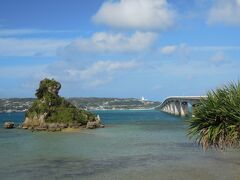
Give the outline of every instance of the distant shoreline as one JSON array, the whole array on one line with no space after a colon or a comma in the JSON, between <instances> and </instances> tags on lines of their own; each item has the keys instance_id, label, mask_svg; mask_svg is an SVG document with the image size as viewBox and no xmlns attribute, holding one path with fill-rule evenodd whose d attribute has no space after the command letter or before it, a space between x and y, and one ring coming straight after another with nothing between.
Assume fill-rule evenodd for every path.
<instances>
[{"instance_id":1,"label":"distant shoreline","mask_svg":"<svg viewBox=\"0 0 240 180\"><path fill-rule=\"evenodd\" d=\"M129 111L127 110L132 111L142 111L151 110L155 110L155 108L152 108L148 109L92 109L87 111Z\"/></svg>"},{"instance_id":2,"label":"distant shoreline","mask_svg":"<svg viewBox=\"0 0 240 180\"><path fill-rule=\"evenodd\" d=\"M88 109L88 111L146 111L155 110L155 108L151 108L147 109ZM0 113L9 113L7 114L14 113L23 113L27 111L3 111L1 112Z\"/></svg>"},{"instance_id":3,"label":"distant shoreline","mask_svg":"<svg viewBox=\"0 0 240 180\"><path fill-rule=\"evenodd\" d=\"M80 98L66 98L67 102L68 101L78 108L88 110L98 111L103 110L103 111L110 110L108 111L115 110L120 110L141 111L150 110L158 107L162 103L158 101L152 101L144 99L130 98L84 98L78 97ZM0 97L0 112L3 113L8 113L23 112L28 110L31 106L35 99L25 98L19 98L1 99Z\"/></svg>"}]
</instances>

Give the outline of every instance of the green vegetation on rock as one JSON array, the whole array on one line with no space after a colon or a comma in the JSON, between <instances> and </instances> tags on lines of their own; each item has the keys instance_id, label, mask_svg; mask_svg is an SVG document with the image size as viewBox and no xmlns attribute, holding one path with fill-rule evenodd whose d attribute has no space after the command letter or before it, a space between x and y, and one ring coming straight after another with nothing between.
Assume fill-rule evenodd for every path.
<instances>
[{"instance_id":1,"label":"green vegetation on rock","mask_svg":"<svg viewBox=\"0 0 240 180\"><path fill-rule=\"evenodd\" d=\"M195 108L193 114L193 118L189 122L189 134L190 138L195 137L198 143L202 145L205 150L209 147L214 147L222 149L226 147L239 147L240 141L240 82L236 83L231 83L227 86L222 87L224 88L219 88L214 91L209 92L206 99L202 99L200 104Z\"/></svg>"},{"instance_id":2,"label":"green vegetation on rock","mask_svg":"<svg viewBox=\"0 0 240 180\"><path fill-rule=\"evenodd\" d=\"M45 79L40 82L39 88L36 90L36 94L37 99L34 101L32 105L26 113L26 118L34 119L34 117L39 117L43 115L44 115L44 121L47 123L81 123L82 125L86 125L88 121L94 121L95 117L95 115L91 113L84 110L78 109L69 102L67 101L63 98L58 95L58 93L61 87L60 83L52 79L53 80L47 79Z\"/></svg>"}]
</instances>

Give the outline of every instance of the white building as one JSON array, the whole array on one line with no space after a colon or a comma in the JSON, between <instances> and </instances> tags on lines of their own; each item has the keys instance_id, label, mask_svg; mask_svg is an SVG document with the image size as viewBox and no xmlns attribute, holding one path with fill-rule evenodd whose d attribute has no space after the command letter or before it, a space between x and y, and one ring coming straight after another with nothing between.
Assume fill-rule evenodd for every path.
<instances>
[{"instance_id":1,"label":"white building","mask_svg":"<svg viewBox=\"0 0 240 180\"><path fill-rule=\"evenodd\" d=\"M141 101L146 101L148 100L143 97L145 96L142 96L141 99Z\"/></svg>"}]
</instances>

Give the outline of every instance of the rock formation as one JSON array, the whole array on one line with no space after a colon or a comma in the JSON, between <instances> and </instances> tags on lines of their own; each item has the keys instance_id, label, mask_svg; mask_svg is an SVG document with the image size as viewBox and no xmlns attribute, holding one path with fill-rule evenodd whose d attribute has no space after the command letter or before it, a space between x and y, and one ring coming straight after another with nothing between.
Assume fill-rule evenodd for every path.
<instances>
[{"instance_id":1,"label":"rock formation","mask_svg":"<svg viewBox=\"0 0 240 180\"><path fill-rule=\"evenodd\" d=\"M87 125L86 126L87 130L88 129L103 128L104 126L105 125L101 124L101 121L99 116L97 116L94 121L88 121Z\"/></svg>"},{"instance_id":2,"label":"rock formation","mask_svg":"<svg viewBox=\"0 0 240 180\"><path fill-rule=\"evenodd\" d=\"M93 113L86 111L82 109L78 109L70 103L63 98L58 95L61 85L60 83L52 79L45 79L40 82L39 88L36 90L36 94L37 99L35 100L33 104L26 113L25 120L22 125L22 128L41 131L41 130L54 131L60 131L65 128L69 127L74 128L85 127L91 129L101 127L105 127L101 123L99 116L96 117Z\"/></svg>"},{"instance_id":3,"label":"rock formation","mask_svg":"<svg viewBox=\"0 0 240 180\"><path fill-rule=\"evenodd\" d=\"M4 124L4 128L9 129L13 129L14 127L14 122L5 122Z\"/></svg>"}]
</instances>

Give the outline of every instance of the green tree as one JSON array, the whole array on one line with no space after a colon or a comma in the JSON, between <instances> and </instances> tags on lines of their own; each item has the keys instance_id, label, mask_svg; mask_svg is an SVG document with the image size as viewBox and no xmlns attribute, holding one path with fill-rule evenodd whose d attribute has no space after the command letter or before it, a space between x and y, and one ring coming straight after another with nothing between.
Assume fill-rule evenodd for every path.
<instances>
[{"instance_id":1,"label":"green tree","mask_svg":"<svg viewBox=\"0 0 240 180\"><path fill-rule=\"evenodd\" d=\"M211 91L207 93L207 98L201 100L200 104L194 109L192 118L189 122L189 129L188 134L190 138L195 138L198 143L205 149L212 147L223 149L227 147L239 147L240 141L240 82L236 83L231 83L221 88L216 89L215 91Z\"/></svg>"}]
</instances>

